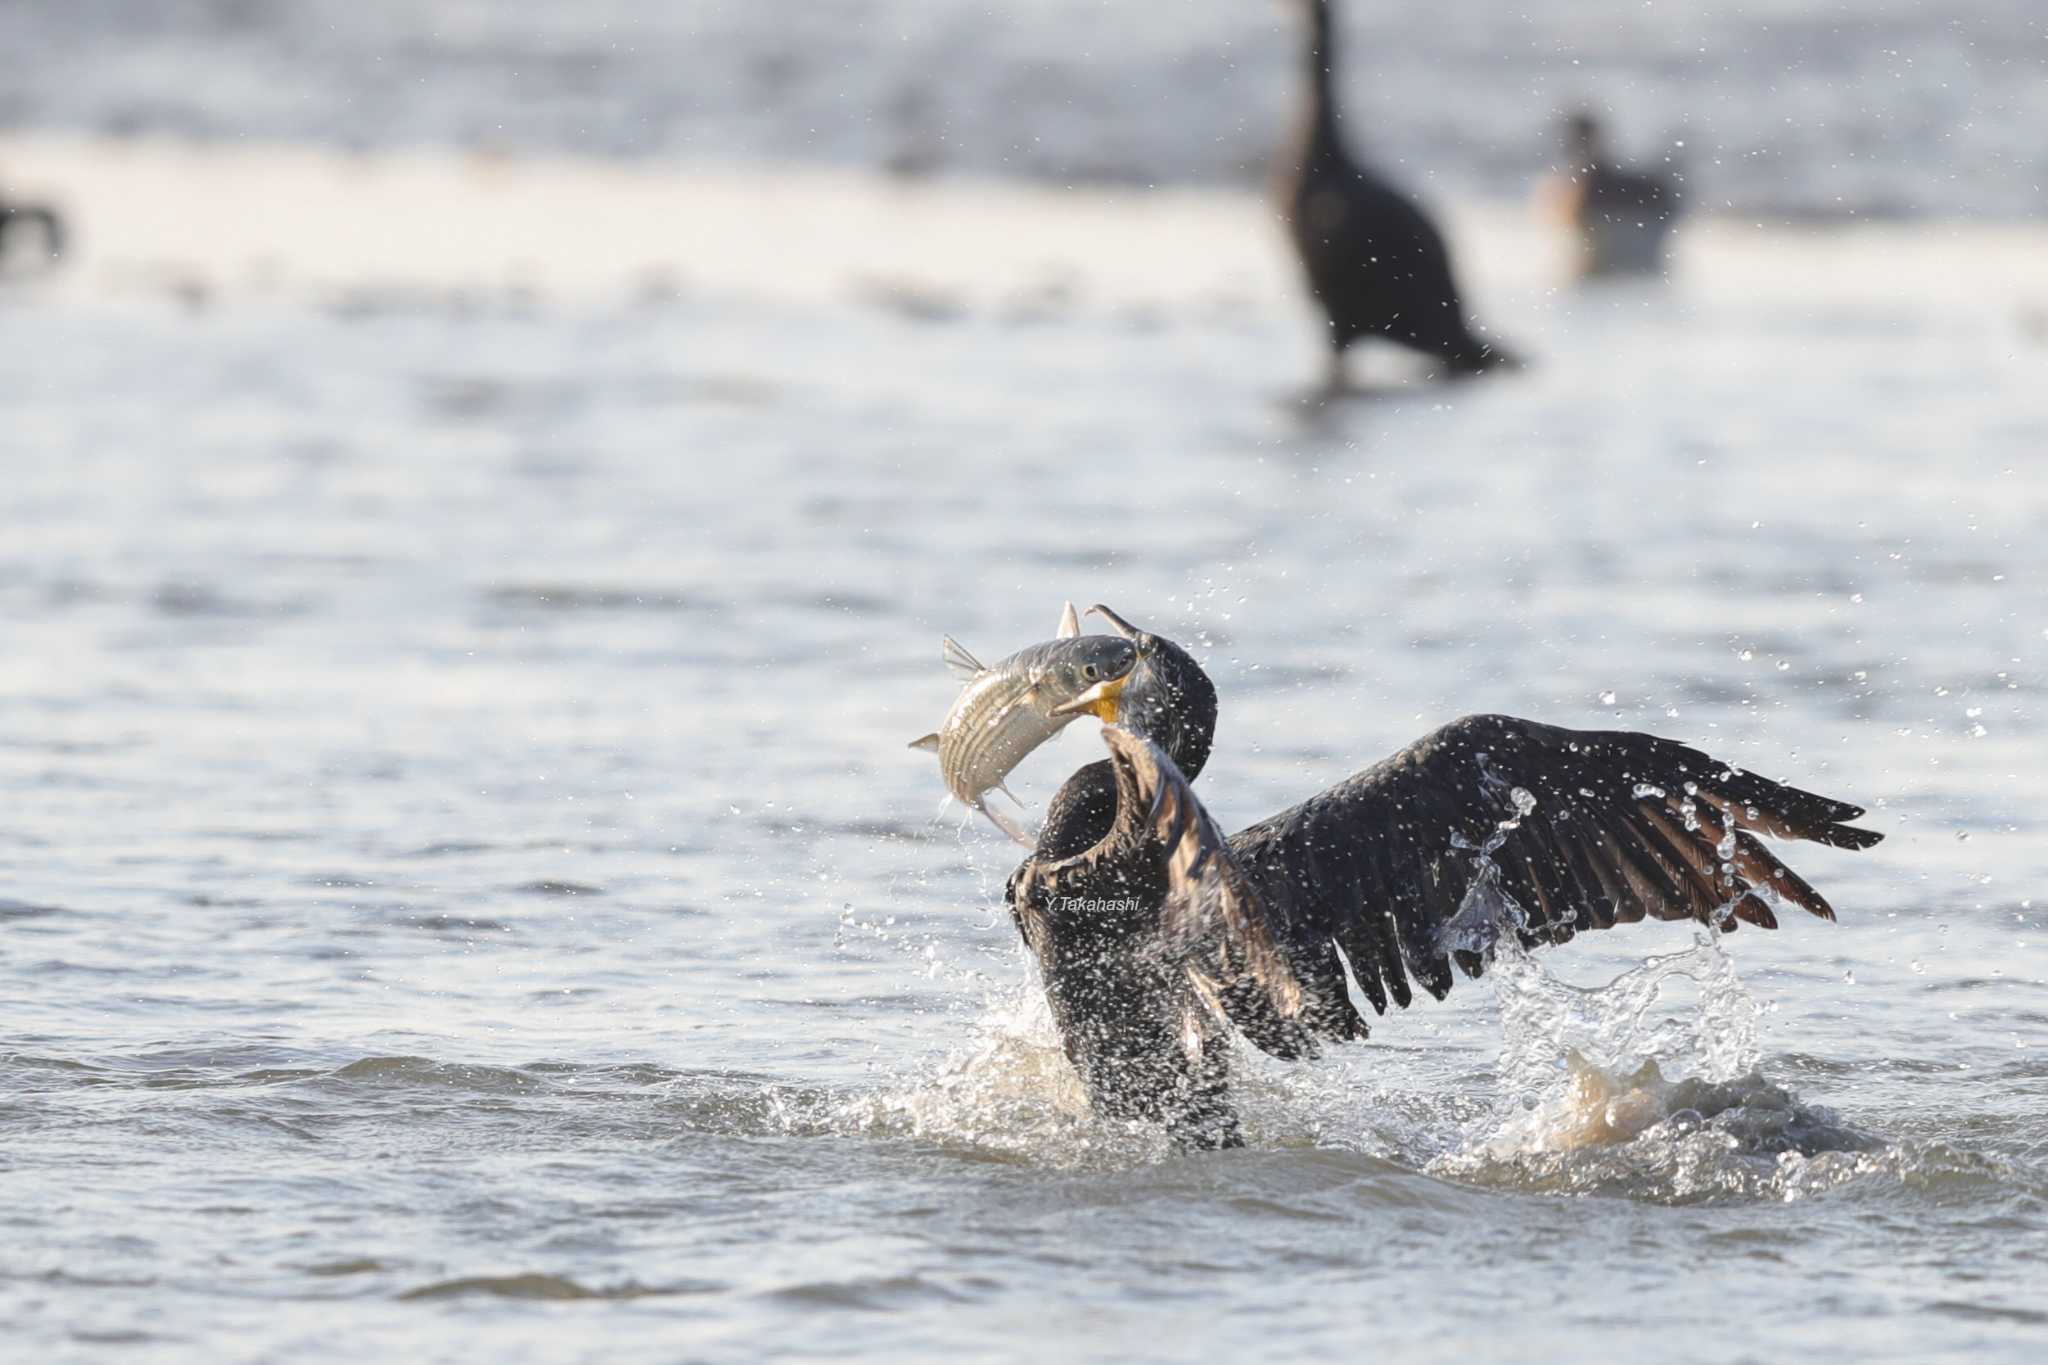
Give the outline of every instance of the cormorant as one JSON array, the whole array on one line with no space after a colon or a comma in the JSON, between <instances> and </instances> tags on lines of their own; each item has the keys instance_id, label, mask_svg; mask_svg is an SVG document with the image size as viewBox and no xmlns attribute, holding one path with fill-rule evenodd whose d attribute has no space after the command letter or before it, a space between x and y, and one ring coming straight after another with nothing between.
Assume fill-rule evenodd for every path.
<instances>
[{"instance_id":1,"label":"cormorant","mask_svg":"<svg viewBox=\"0 0 2048 1365\"><path fill-rule=\"evenodd\" d=\"M39 233L42 243L44 261L49 262L62 254L65 246L65 234L62 219L50 208L39 205L11 205L0 198L0 263L4 261L11 240L20 240L18 235L23 228L33 225Z\"/></svg>"},{"instance_id":2,"label":"cormorant","mask_svg":"<svg viewBox=\"0 0 2048 1365\"><path fill-rule=\"evenodd\" d=\"M1577 236L1579 274L1584 277L1632 273L1660 273L1665 265L1664 242L1681 206L1678 186L1673 177L1627 170L1610 160L1599 123L1589 112L1580 112L1565 120L1568 167L1560 198Z\"/></svg>"},{"instance_id":3,"label":"cormorant","mask_svg":"<svg viewBox=\"0 0 2048 1365\"><path fill-rule=\"evenodd\" d=\"M1378 336L1444 360L1452 374L1467 375L1516 362L1505 348L1474 335L1467 323L1442 235L1417 203L1352 159L1341 135L1333 88L1333 19L1328 0L1305 0L1309 22L1305 105L1295 137L1277 163L1277 187L1292 240L1310 291L1328 319L1330 355L1326 386L1333 392L1343 388L1343 352L1360 338Z\"/></svg>"},{"instance_id":4,"label":"cormorant","mask_svg":"<svg viewBox=\"0 0 2048 1365\"><path fill-rule=\"evenodd\" d=\"M1413 983L1442 999L1459 970L1478 977L1498 934L1511 931L1528 947L1629 921L1693 919L1728 933L1741 922L1776 928L1775 905L1835 918L1822 896L1765 848L1758 835L1863 849L1883 836L1849 825L1863 810L1738 770L1678 742L1627 731L1576 731L1500 715L1468 715L1297 806L1225 839L1190 788L1209 756L1218 711L1214 684L1186 651L1099 606L1093 608L1138 649L1137 667L1068 704L1103 719L1109 758L1080 768L1054 796L1036 849L1009 879L1006 896L1038 966L1064 1046L1100 1115L1163 1123L1180 1146L1212 1149L1242 1142L1229 1091L1229 1028L1282 1059L1316 1056L1322 1042L1365 1038L1368 1027L1348 994L1345 968L1376 1012L1411 1004Z\"/></svg>"}]
</instances>

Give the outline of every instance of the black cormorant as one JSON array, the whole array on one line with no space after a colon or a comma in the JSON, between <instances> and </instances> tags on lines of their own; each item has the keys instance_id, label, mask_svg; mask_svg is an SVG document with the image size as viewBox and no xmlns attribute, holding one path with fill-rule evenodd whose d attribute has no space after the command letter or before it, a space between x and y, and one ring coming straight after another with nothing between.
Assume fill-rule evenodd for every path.
<instances>
[{"instance_id":1,"label":"black cormorant","mask_svg":"<svg viewBox=\"0 0 2048 1365\"><path fill-rule=\"evenodd\" d=\"M1304 0L1309 22L1305 104L1296 135L1278 162L1277 186L1291 236L1310 291L1328 319L1329 389L1342 389L1344 350L1361 338L1377 336L1443 359L1452 374L1471 374L1514 361L1506 349L1473 334L1466 320L1443 237L1419 204L1354 160L1343 143L1333 89L1333 17L1327 0Z\"/></svg>"},{"instance_id":2,"label":"black cormorant","mask_svg":"<svg viewBox=\"0 0 2048 1365\"><path fill-rule=\"evenodd\" d=\"M1135 670L1070 705L1102 717L1109 758L1080 768L1054 796L1036 850L1010 878L1006 897L1035 957L1064 1045L1100 1115L1162 1123L1183 1147L1236 1146L1241 1140L1229 1090L1229 1028L1279 1058L1313 1057L1322 1042L1364 1038L1368 1030L1347 989L1345 968L1376 1012L1411 1003L1413 982L1440 999L1453 986L1453 967L1479 976L1497 934L1511 930L1528 947L1639 919L1694 920L1731 932L1739 922L1775 928L1774 906L1791 905L1832 920L1829 903L1761 843L1759 835L1861 850L1882 836L1847 824L1863 810L1740 771L1678 742L1626 731L1575 731L1495 714L1463 717L1319 795L1226 840L1191 791L1214 740L1215 687L1184 649L1095 607L1139 651Z\"/></svg>"},{"instance_id":3,"label":"black cormorant","mask_svg":"<svg viewBox=\"0 0 2048 1365\"><path fill-rule=\"evenodd\" d=\"M1560 196L1577 238L1578 273L1586 277L1634 273L1659 273L1665 267L1665 241L1681 204L1675 177L1628 170L1610 160L1600 125L1590 113L1580 112L1566 119L1565 134L1568 162Z\"/></svg>"},{"instance_id":4,"label":"black cormorant","mask_svg":"<svg viewBox=\"0 0 2048 1365\"><path fill-rule=\"evenodd\" d=\"M10 244L20 240L23 229L32 227L40 237L44 262L52 262L64 252L65 236L63 221L54 210L41 205L11 204L0 198L0 263L4 263Z\"/></svg>"}]
</instances>

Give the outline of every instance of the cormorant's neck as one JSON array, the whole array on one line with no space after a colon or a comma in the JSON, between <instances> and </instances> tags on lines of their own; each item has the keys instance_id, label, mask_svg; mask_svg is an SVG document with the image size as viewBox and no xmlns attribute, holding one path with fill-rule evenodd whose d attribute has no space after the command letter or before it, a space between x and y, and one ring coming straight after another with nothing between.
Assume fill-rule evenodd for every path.
<instances>
[{"instance_id":1,"label":"cormorant's neck","mask_svg":"<svg viewBox=\"0 0 2048 1365\"><path fill-rule=\"evenodd\" d=\"M1603 141L1597 128L1591 125L1583 125L1574 129L1571 139L1571 151L1575 172L1582 174L1591 174L1602 168L1605 158Z\"/></svg>"},{"instance_id":2,"label":"cormorant's neck","mask_svg":"<svg viewBox=\"0 0 2048 1365\"><path fill-rule=\"evenodd\" d=\"M1193 658L1171 642L1154 638L1151 642L1151 656L1140 663L1141 678L1124 692L1123 725L1160 746L1190 782L1197 777L1210 757L1219 710L1217 694L1212 681Z\"/></svg>"},{"instance_id":3,"label":"cormorant's neck","mask_svg":"<svg viewBox=\"0 0 2048 1365\"><path fill-rule=\"evenodd\" d=\"M1187 698L1188 713L1182 716L1173 744L1167 751L1187 779L1192 782L1205 767L1212 751L1218 712L1216 694L1205 673L1199 677L1199 694Z\"/></svg>"},{"instance_id":4,"label":"cormorant's neck","mask_svg":"<svg viewBox=\"0 0 2048 1365\"><path fill-rule=\"evenodd\" d=\"M1336 48L1333 17L1328 0L1307 0L1309 30L1305 61L1307 151L1311 158L1319 154L1341 154L1342 145L1338 125L1339 115L1335 98L1334 79Z\"/></svg>"},{"instance_id":5,"label":"cormorant's neck","mask_svg":"<svg viewBox=\"0 0 2048 1365\"><path fill-rule=\"evenodd\" d=\"M1056 861L1075 856L1094 846L1108 835L1114 825L1120 793L1112 764L1106 759L1084 765L1065 782L1051 801L1033 856L1043 861Z\"/></svg>"}]
</instances>

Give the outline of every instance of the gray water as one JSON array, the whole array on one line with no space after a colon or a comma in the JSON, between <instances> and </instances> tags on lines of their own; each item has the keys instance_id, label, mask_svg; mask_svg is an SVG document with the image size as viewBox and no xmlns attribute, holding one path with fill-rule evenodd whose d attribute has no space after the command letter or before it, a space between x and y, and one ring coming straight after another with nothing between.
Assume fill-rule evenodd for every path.
<instances>
[{"instance_id":1,"label":"gray water","mask_svg":"<svg viewBox=\"0 0 2048 1365\"><path fill-rule=\"evenodd\" d=\"M1294 0L1175 0L1167 5L1073 0L806 0L796 20L786 6L754 0L576 0L67 0L63 3L0 4L0 127L302 141L369 149L433 145L741 162L823 163L908 174L1136 184L1255 184L1291 114L1302 41ZM1694 0L1684 5L1602 0L1540 5L1498 0L1452 5L1339 2L1347 128L1364 151L1431 195L1519 196L1558 159L1557 114L1584 103L1609 112L1626 153L1683 170L1696 207L1751 216L2042 215L2048 162L2039 131L2048 120L2048 18L2036 0Z\"/></svg>"},{"instance_id":2,"label":"gray water","mask_svg":"<svg viewBox=\"0 0 2048 1365\"><path fill-rule=\"evenodd\" d=\"M772 272L680 294L117 287L111 265L0 295L5 683L0 689L1 1324L23 1358L668 1360L753 1353L1478 1358L1542 1354L2032 1359L2048 1329L2048 1070L2042 854L2042 351L2012 311L2010 262L1941 230L1885 239L1901 283L1873 293L1854 240L1705 243L1674 289L1494 288L1492 313L1542 364L1501 381L1437 389L1375 356L1376 396L1305 409L1314 343L1291 299L1055 292L1030 309L965 293L947 310L864 293L780 294ZM1867 803L1888 841L1867 854L1796 850L1842 917L1733 936L1723 958L1671 925L1602 934L1379 1022L1372 1040L1301 1068L1246 1057L1251 1150L1192 1157L1084 1114L999 901L1012 847L948 809L928 757L903 748L951 703L938 634L998 653L1047 635L1062 599L1101 600L1195 648L1226 698L1205 796L1227 827L1250 823L1465 710L1679 735L1757 770ZM1097 743L1080 725L1019 774L1034 808ZM1792 302L1765 288L1771 261L1807 282ZM1197 239L1231 215L1169 219Z\"/></svg>"},{"instance_id":3,"label":"gray water","mask_svg":"<svg viewBox=\"0 0 2048 1365\"><path fill-rule=\"evenodd\" d=\"M168 150L52 138L7 146L11 182L63 199L85 228L64 272L0 277L0 1329L20 1360L649 1360L859 1357L2036 1360L2048 1342L2047 597L2043 596L2048 256L2039 228L1923 223L1842 232L1694 225L1670 287L1561 288L1555 241L1464 199L1446 200L1480 314L1537 363L1521 374L1448 389L1366 356L1361 397L1314 408L1315 339L1263 208L1231 191L1127 197L753 169L741 177L544 162ZM1465 711L1651 730L1870 808L1873 851L1791 850L1841 914L1701 945L1684 926L1628 926L1460 984L1309 1066L1242 1057L1249 1150L1196 1156L1086 1113L1000 899L1016 850L943 797L930 757L904 748L951 704L942 631L989 657L1046 637L1064 599L1104 602L1196 651L1225 698L1204 797L1229 829L1268 815ZM384 6L358 5L292 81L230 83L192 35L218 19L299 35L309 7L168 6L121 74L20 73L73 132L173 69L186 98L270 135L334 140L336 90L309 76L402 29ZM1085 722L1026 764L1014 784L1033 810L1099 745ZM50 42L136 7L0 7ZM540 9L447 6L480 50ZM473 121L495 106L454 65L435 97ZM405 141L376 103L360 107L364 142Z\"/></svg>"}]
</instances>

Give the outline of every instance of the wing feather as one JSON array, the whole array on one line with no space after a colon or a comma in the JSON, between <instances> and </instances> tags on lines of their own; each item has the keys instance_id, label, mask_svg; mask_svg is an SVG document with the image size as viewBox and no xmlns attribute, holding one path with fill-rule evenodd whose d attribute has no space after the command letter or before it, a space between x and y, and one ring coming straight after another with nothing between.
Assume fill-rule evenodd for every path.
<instances>
[{"instance_id":1,"label":"wing feather","mask_svg":"<svg viewBox=\"0 0 2048 1365\"><path fill-rule=\"evenodd\" d=\"M1829 903L1761 841L1802 840L1850 850L1871 847L1883 835L1851 825L1864 809L1736 769L1682 743L1630 732L1573 731L1502 716L1472 716L1453 723L1335 787L1230 839L1235 871L1283 952L1314 963L1296 977L1326 990L1330 944L1340 950L1363 994L1376 1010L1412 1002L1411 980L1439 998L1451 989L1453 964L1475 976L1484 964L1479 945L1464 932L1487 904L1467 902L1495 891L1514 931L1531 945L1647 918L1697 921L1728 931L1741 922L1774 929L1777 907L1793 905L1823 919L1835 918Z\"/></svg>"}]
</instances>

